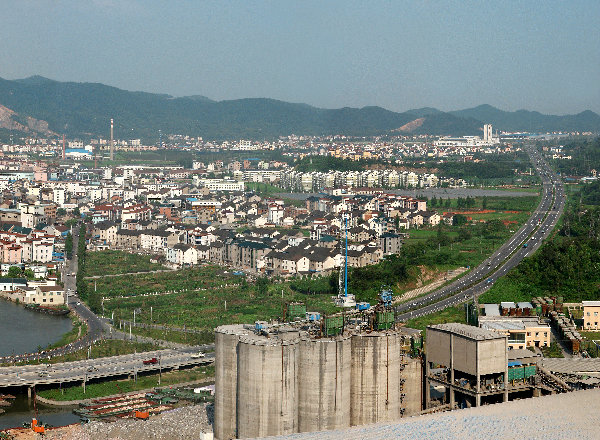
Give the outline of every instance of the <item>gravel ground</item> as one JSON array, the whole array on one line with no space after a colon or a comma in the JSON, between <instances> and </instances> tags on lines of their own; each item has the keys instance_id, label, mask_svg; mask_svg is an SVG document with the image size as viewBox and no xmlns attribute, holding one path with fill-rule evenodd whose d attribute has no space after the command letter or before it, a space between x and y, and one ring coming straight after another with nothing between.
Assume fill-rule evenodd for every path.
<instances>
[{"instance_id":1,"label":"gravel ground","mask_svg":"<svg viewBox=\"0 0 600 440\"><path fill-rule=\"evenodd\" d=\"M404 419L396 423L378 424L327 432L296 434L269 438L273 440L307 440L311 439L328 440L390 440L394 439L413 440L433 439L440 440L507 440L511 439L544 440L597 440L600 423L600 388L516 401L500 404ZM83 426L75 425L48 431L45 438L49 440L156 440L199 439L201 433L211 430L205 405L197 405L169 411L145 421L125 419L113 423L95 422ZM26 440L38 438L32 431L27 430L16 436L16 440Z\"/></svg>"},{"instance_id":2,"label":"gravel ground","mask_svg":"<svg viewBox=\"0 0 600 440\"><path fill-rule=\"evenodd\" d=\"M307 440L311 439L328 440L389 440L393 439L414 440L434 439L439 440L510 440L514 439L533 440L596 440L600 438L598 427L600 423L600 388L535 398L525 399L511 402L405 419L395 423L378 424L335 431L287 435L268 438L272 440Z\"/></svg>"},{"instance_id":3,"label":"gravel ground","mask_svg":"<svg viewBox=\"0 0 600 440\"><path fill-rule=\"evenodd\" d=\"M67 427L48 430L44 438L50 440L160 440L199 439L202 432L212 432L212 427L209 422L206 405L196 405L179 408L151 417L147 420L124 419L113 422L92 422L85 425L72 425ZM11 431L17 440L25 440L41 438L30 430L23 430L19 432Z\"/></svg>"}]
</instances>

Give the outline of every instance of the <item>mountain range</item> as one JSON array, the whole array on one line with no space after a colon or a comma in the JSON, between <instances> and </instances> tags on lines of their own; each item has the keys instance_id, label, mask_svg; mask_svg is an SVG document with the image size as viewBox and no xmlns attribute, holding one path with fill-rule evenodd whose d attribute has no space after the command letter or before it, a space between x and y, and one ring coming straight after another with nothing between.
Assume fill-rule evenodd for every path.
<instances>
[{"instance_id":1,"label":"mountain range","mask_svg":"<svg viewBox=\"0 0 600 440\"><path fill-rule=\"evenodd\" d=\"M492 123L495 130L540 132L559 131L583 131L600 132L600 116L589 110L573 115L558 116L523 110L508 112L486 105L463 110L445 112L429 107L398 113L375 106L359 108L322 109L308 105L263 98L214 101L204 96L174 97L170 95L128 91L97 83L59 82L39 76L16 80L0 79L0 129L13 132L46 135L65 134L70 137L109 137L109 118L115 119L115 137L124 139L139 138L156 141L159 132L201 136L207 139L270 139L291 134L304 135L342 134L352 136L365 136L390 134L481 135L483 123Z\"/></svg>"}]
</instances>

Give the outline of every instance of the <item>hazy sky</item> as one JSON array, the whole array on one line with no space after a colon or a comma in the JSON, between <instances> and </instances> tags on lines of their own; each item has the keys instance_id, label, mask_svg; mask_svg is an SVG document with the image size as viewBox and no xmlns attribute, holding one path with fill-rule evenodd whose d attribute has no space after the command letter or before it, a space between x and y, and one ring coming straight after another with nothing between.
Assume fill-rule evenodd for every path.
<instances>
[{"instance_id":1,"label":"hazy sky","mask_svg":"<svg viewBox=\"0 0 600 440\"><path fill-rule=\"evenodd\" d=\"M507 0L479 1L373 1L292 1L108 0L1 0L0 5L0 78L15 79L37 74L61 81L99 82L125 89L166 93L178 96L200 94L217 100L250 97L266 97L327 107L378 105L398 112L427 105L449 111L487 103L507 110L528 109L557 114L572 113L590 109L600 113L600 0L578 1L513 1Z\"/></svg>"}]
</instances>

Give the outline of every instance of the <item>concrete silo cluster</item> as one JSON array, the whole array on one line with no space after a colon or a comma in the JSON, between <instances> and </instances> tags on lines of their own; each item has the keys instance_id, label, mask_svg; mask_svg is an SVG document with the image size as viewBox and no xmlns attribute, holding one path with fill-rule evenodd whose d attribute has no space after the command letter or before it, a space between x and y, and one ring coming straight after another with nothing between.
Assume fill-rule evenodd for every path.
<instances>
[{"instance_id":1,"label":"concrete silo cluster","mask_svg":"<svg viewBox=\"0 0 600 440\"><path fill-rule=\"evenodd\" d=\"M422 367L419 352L421 337L419 332L411 329L397 329L372 330L360 325L353 325L349 319L334 321L341 324L342 328L324 331L324 320L269 325L263 322L252 325L227 325L216 328L216 386L214 432L216 439L247 438L346 428L352 426L393 420L422 411Z\"/></svg>"}]
</instances>

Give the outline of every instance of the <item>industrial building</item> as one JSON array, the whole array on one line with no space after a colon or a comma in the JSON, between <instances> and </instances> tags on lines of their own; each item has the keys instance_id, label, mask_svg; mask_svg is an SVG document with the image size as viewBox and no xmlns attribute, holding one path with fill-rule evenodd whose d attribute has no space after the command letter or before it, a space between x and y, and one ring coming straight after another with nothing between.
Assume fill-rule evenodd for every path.
<instances>
[{"instance_id":1,"label":"industrial building","mask_svg":"<svg viewBox=\"0 0 600 440\"><path fill-rule=\"evenodd\" d=\"M215 363L215 404L214 433L216 439L249 438L348 428L352 426L395 420L405 416L416 414L422 410L423 383L420 330L396 328L392 318L384 311L363 313L353 313L322 318L316 314L306 314L307 320L277 324L258 322L254 325L227 325L216 328Z\"/></svg>"},{"instance_id":2,"label":"industrial building","mask_svg":"<svg viewBox=\"0 0 600 440\"><path fill-rule=\"evenodd\" d=\"M428 326L426 332L427 343L425 371L427 383L425 397L426 408L432 407L431 388L444 390L441 404L447 404L449 408L477 406L484 404L505 402L514 397L531 397L542 392L533 382L537 372L538 355L528 350L508 350L508 337L501 333L463 324L451 323Z\"/></svg>"}]
</instances>

